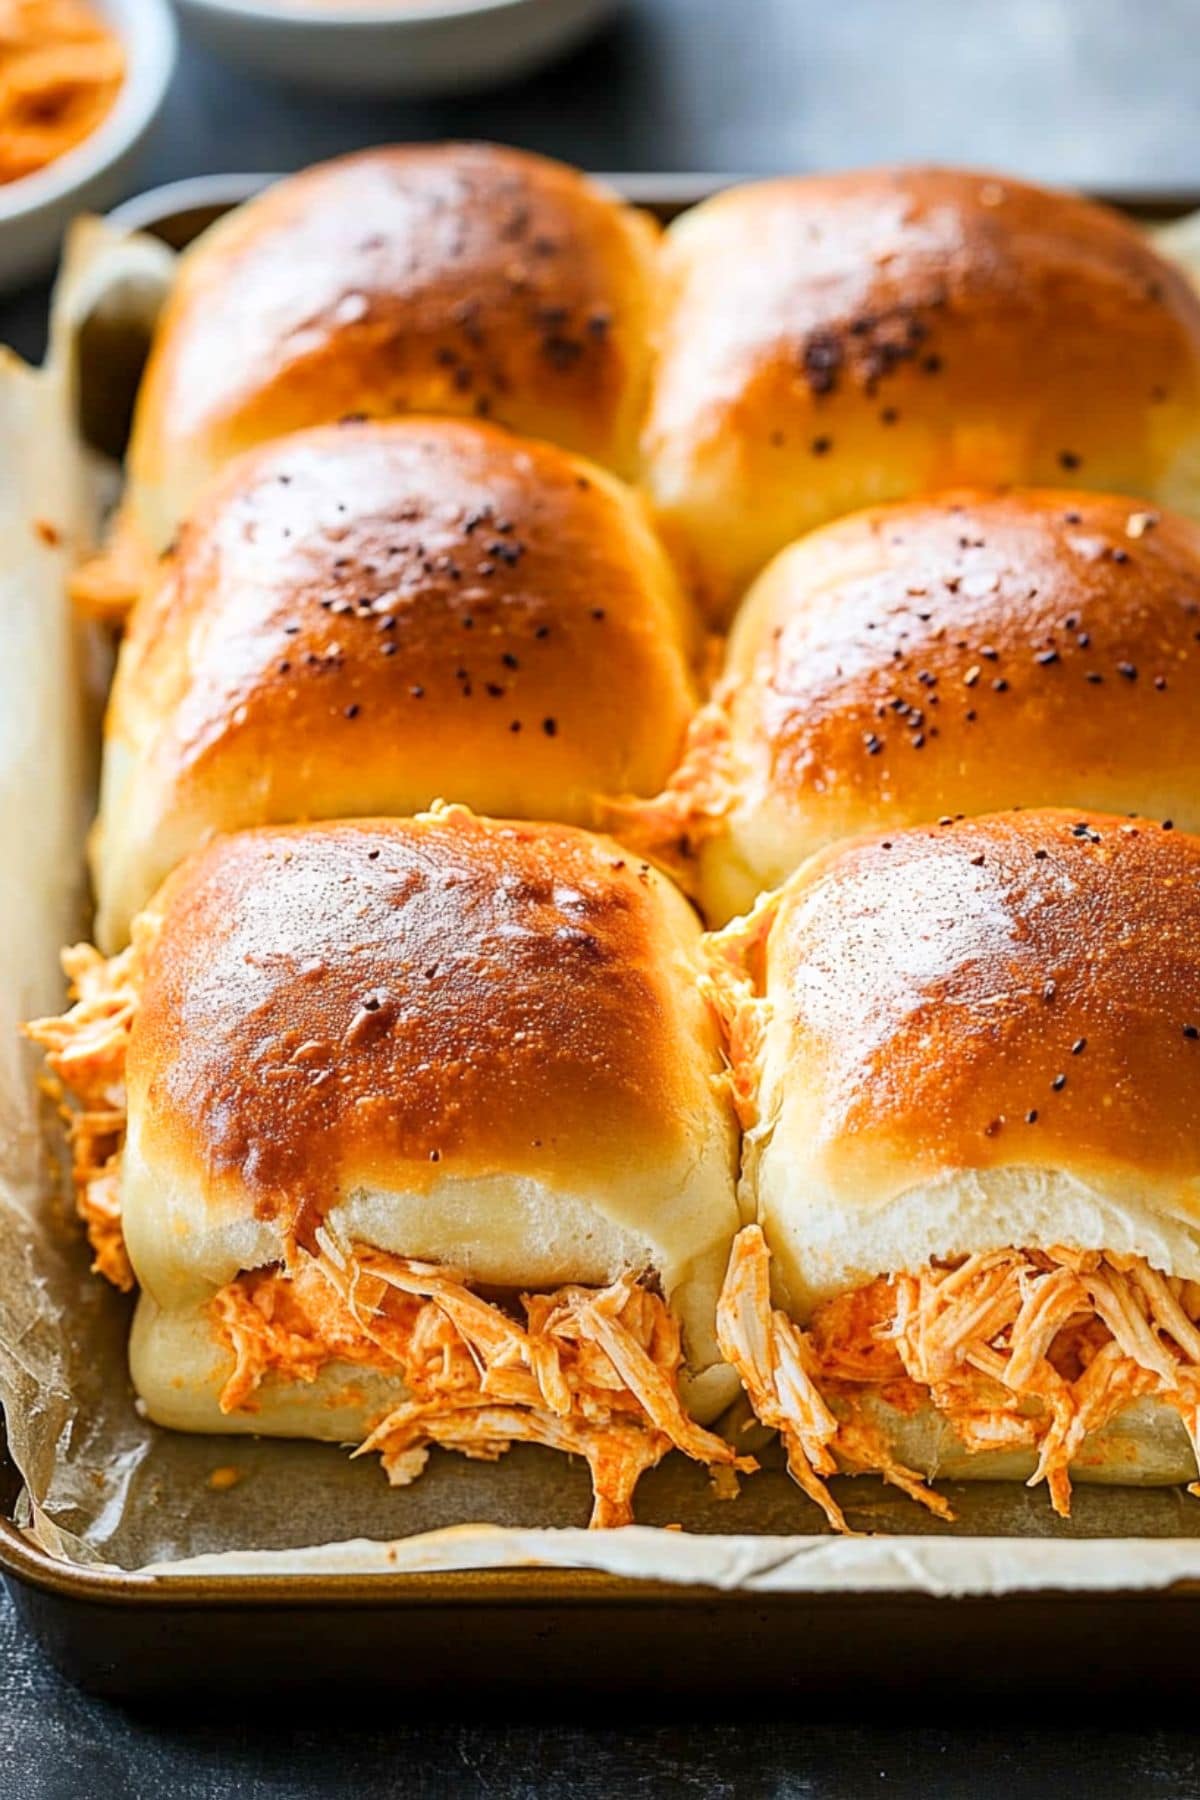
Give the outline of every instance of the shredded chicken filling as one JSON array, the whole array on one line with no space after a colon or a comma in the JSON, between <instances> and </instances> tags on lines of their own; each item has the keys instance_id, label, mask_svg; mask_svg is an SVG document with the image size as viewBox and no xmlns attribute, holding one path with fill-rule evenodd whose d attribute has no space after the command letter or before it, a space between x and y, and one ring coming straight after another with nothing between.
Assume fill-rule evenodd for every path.
<instances>
[{"instance_id":1,"label":"shredded chicken filling","mask_svg":"<svg viewBox=\"0 0 1200 1800\"><path fill-rule=\"evenodd\" d=\"M826 1484L836 1471L877 1473L944 1518L953 1516L947 1504L919 1474L894 1460L885 1434L862 1406L868 1393L909 1414L931 1403L970 1452L1032 1448L1038 1458L1029 1486L1045 1482L1056 1514L1070 1515L1070 1467L1088 1439L1139 1398L1153 1396L1176 1410L1200 1458L1200 1284L1161 1274L1140 1257L1057 1247L1044 1251L1005 1249L874 1281L819 1307L804 1332L770 1301L770 1255L761 1229L751 1225L735 1241L717 1318L721 1353L737 1369L759 1420L780 1432L792 1476L840 1532L849 1530Z\"/></svg>"},{"instance_id":2,"label":"shredded chicken filling","mask_svg":"<svg viewBox=\"0 0 1200 1800\"><path fill-rule=\"evenodd\" d=\"M64 952L63 961L75 1003L65 1015L37 1020L26 1027L27 1034L45 1050L53 1079L49 1085L65 1123L72 1155L76 1204L93 1251L93 1268L125 1292L135 1285L121 1226L118 1171L126 1118L125 1077L126 1048L138 1003L136 944L109 960L89 945L80 944Z\"/></svg>"},{"instance_id":3,"label":"shredded chicken filling","mask_svg":"<svg viewBox=\"0 0 1200 1800\"><path fill-rule=\"evenodd\" d=\"M573 1285L520 1298L523 1321L473 1291L459 1271L360 1247L350 1250L322 1229L319 1255L300 1253L294 1268L245 1273L219 1291L209 1307L219 1336L235 1360L219 1401L223 1411L254 1410L260 1385L269 1374L311 1383L331 1360L397 1372L407 1391L406 1398L377 1423L355 1453L378 1452L391 1483L405 1486L420 1474L434 1443L483 1460L495 1460L519 1440L582 1455L589 1464L594 1491L593 1528L630 1524L637 1479L674 1447L730 1481L735 1470L750 1471L756 1464L689 1418L679 1398L678 1379L683 1359L679 1327L665 1302L631 1274L600 1290Z\"/></svg>"}]
</instances>

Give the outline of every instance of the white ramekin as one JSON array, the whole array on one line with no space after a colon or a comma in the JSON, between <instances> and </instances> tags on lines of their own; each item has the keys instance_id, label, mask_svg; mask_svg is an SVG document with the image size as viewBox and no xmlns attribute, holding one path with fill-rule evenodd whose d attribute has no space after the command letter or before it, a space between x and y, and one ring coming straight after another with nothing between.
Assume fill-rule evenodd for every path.
<instances>
[{"instance_id":1,"label":"white ramekin","mask_svg":"<svg viewBox=\"0 0 1200 1800\"><path fill-rule=\"evenodd\" d=\"M616 0L178 0L180 13L195 40L240 66L270 77L327 90L409 96L476 91L521 76L581 40L611 11Z\"/></svg>"}]
</instances>

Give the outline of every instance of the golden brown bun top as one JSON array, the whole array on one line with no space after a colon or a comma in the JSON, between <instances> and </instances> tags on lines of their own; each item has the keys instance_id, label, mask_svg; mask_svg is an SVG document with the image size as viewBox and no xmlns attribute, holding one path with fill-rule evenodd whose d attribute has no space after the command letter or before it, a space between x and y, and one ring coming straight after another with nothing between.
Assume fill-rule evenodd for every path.
<instances>
[{"instance_id":1,"label":"golden brown bun top","mask_svg":"<svg viewBox=\"0 0 1200 1800\"><path fill-rule=\"evenodd\" d=\"M1101 205L1009 179L942 168L885 168L836 175L774 180L729 190L672 225L665 261L668 296L646 441L652 485L718 605L774 551L804 530L869 502L957 484L1080 484L1183 504L1190 472L1179 464L1181 446L1194 444L1200 392L1200 300L1182 272L1163 260L1135 224ZM756 517L740 517L753 494Z\"/></svg>"},{"instance_id":2,"label":"golden brown bun top","mask_svg":"<svg viewBox=\"0 0 1200 1800\"><path fill-rule=\"evenodd\" d=\"M1000 419L1015 404L1034 408L1045 435L1037 449L1048 475L1067 458L1088 478L1073 431L1082 402L1096 407L1087 426L1121 429L1132 411L1192 398L1200 369L1200 300L1182 271L1159 256L1143 231L1113 209L1069 194L966 170L916 166L778 179L731 189L676 222L666 264L683 286L658 392L659 404L688 401L682 386L699 376L690 401L698 413L735 373L742 378L734 416L753 425L755 409L775 390L808 403L814 416L833 431L840 408L863 396L885 409L902 391L927 413L952 418L962 396L990 396ZM718 258L693 285L687 282L688 245L694 238ZM1084 396L1077 385L1086 370L1102 385ZM699 339L688 329L703 319L708 331ZM835 447L814 455L815 468ZM1059 410L1065 389L1072 406Z\"/></svg>"},{"instance_id":3,"label":"golden brown bun top","mask_svg":"<svg viewBox=\"0 0 1200 1800\"><path fill-rule=\"evenodd\" d=\"M476 143L379 148L322 164L277 184L218 224L185 257L159 327L140 395L130 456L135 506L150 541L164 542L206 476L236 451L281 433L358 412L381 416L413 411L487 416L630 473L646 379L653 224L569 167L521 151Z\"/></svg>"},{"instance_id":4,"label":"golden brown bun top","mask_svg":"<svg viewBox=\"0 0 1200 1800\"><path fill-rule=\"evenodd\" d=\"M204 499L130 624L110 707L97 880L105 942L121 941L133 913L185 851L210 832L311 817L410 814L445 796L492 814L591 823L599 794L655 792L677 757L695 699L692 669L698 630L638 499L607 473L557 448L468 420L408 419L316 428L247 452Z\"/></svg>"},{"instance_id":5,"label":"golden brown bun top","mask_svg":"<svg viewBox=\"0 0 1200 1800\"><path fill-rule=\"evenodd\" d=\"M711 1097L716 1033L698 998L691 959L698 932L684 902L661 878L607 841L567 827L496 824L453 808L411 820L261 830L219 839L175 872L145 918L146 970L128 1057L129 1111L142 1162L172 1179L247 1195L259 1213L305 1234L338 1195L357 1183L393 1190L456 1176L495 1174L541 1179L561 1193L679 1152Z\"/></svg>"},{"instance_id":6,"label":"golden brown bun top","mask_svg":"<svg viewBox=\"0 0 1200 1800\"><path fill-rule=\"evenodd\" d=\"M727 701L743 753L752 755L771 791L811 810L816 833L822 807L836 795L836 822L850 828L1075 798L1157 811L1160 792L1180 797L1200 786L1200 525L1119 497L1041 490L999 494L962 491L871 510L839 521L780 556L754 588L734 630Z\"/></svg>"},{"instance_id":7,"label":"golden brown bun top","mask_svg":"<svg viewBox=\"0 0 1200 1800\"><path fill-rule=\"evenodd\" d=\"M357 702L356 726L322 754L361 764L366 734L381 752L417 732L428 749L445 712L459 737L498 727L487 739L492 756L521 756L527 732L567 767L561 784L644 789L664 777L694 699L688 661L698 647L696 625L636 497L604 472L554 447L473 422L424 418L320 428L275 441L240 458L185 527L150 596L131 621L118 699L185 713L174 729L180 747L214 736L213 700L242 703L251 674L258 708L275 689L281 730L296 724L297 692L313 691L309 724L328 724ZM640 715L628 712L635 691Z\"/></svg>"},{"instance_id":8,"label":"golden brown bun top","mask_svg":"<svg viewBox=\"0 0 1200 1800\"><path fill-rule=\"evenodd\" d=\"M790 1030L791 1066L804 1091L806 1153L841 1191L863 1206L944 1172L1013 1164L1065 1170L1102 1184L1115 1170L1133 1170L1152 1184L1196 1183L1200 1154L1200 840L1151 821L1049 810L949 822L833 848L810 861L784 890L766 948L772 1015Z\"/></svg>"}]
</instances>

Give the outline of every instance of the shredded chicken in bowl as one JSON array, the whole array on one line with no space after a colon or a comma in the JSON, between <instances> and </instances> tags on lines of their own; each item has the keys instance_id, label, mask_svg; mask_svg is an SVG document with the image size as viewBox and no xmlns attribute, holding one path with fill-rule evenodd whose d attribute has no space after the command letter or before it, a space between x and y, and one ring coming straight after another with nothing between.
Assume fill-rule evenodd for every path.
<instances>
[{"instance_id":1,"label":"shredded chicken in bowl","mask_svg":"<svg viewBox=\"0 0 1200 1800\"><path fill-rule=\"evenodd\" d=\"M1163 1275L1139 1257L1057 1247L1047 1251L1004 1249L877 1280L820 1306L804 1331L770 1301L770 1255L761 1228L750 1225L736 1239L717 1317L721 1352L738 1371L759 1420L781 1433L791 1474L839 1532L849 1528L825 1481L839 1470L877 1473L945 1519L952 1510L919 1474L894 1460L884 1434L861 1405L869 1393L905 1414L932 1403L969 1451L1030 1448L1038 1455L1030 1486L1045 1481L1056 1513L1070 1515L1070 1466L1088 1438L1139 1398L1150 1395L1176 1409L1200 1458L1200 1285Z\"/></svg>"}]
</instances>

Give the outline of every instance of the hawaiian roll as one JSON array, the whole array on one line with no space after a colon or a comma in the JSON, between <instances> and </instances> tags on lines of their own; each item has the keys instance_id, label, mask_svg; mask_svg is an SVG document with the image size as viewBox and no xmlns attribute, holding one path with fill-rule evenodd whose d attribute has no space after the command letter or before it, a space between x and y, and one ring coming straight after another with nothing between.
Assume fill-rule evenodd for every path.
<instances>
[{"instance_id":1,"label":"hawaiian roll","mask_svg":"<svg viewBox=\"0 0 1200 1800\"><path fill-rule=\"evenodd\" d=\"M1063 484L1122 492L1200 512L1200 299L1182 272L1162 259L1135 223L1100 205L1005 178L938 168L886 168L831 176L780 179L730 189L681 216L668 230L656 373L644 441L645 476L666 528L691 561L714 619L727 619L742 590L774 553L803 532L856 508L952 485Z\"/></svg>"},{"instance_id":2,"label":"hawaiian roll","mask_svg":"<svg viewBox=\"0 0 1200 1800\"><path fill-rule=\"evenodd\" d=\"M1183 829L1200 829L1200 525L1134 500L1062 490L998 493L963 491L861 512L814 532L779 555L754 585L737 620L713 703L698 717L662 816L692 844L691 872L708 917L719 924L790 874L807 856L838 838L962 814L1052 804L1171 817Z\"/></svg>"},{"instance_id":3,"label":"hawaiian roll","mask_svg":"<svg viewBox=\"0 0 1200 1800\"><path fill-rule=\"evenodd\" d=\"M153 550L163 548L211 475L240 450L287 432L360 412L374 417L416 412L490 417L527 434L552 440L631 475L648 376L657 230L652 220L570 167L520 150L483 144L445 143L378 148L321 164L275 184L213 226L186 252L160 322L138 402L129 457L130 511L137 532Z\"/></svg>"},{"instance_id":4,"label":"hawaiian roll","mask_svg":"<svg viewBox=\"0 0 1200 1800\"><path fill-rule=\"evenodd\" d=\"M655 791L679 756L696 696L697 627L638 498L613 477L567 452L473 421L415 419L320 428L279 440L238 459L195 512L129 623L107 717L101 815L93 850L101 943L116 948L136 911L185 852L216 831L311 817L413 814L443 796L496 815L592 823L602 794Z\"/></svg>"}]
</instances>

